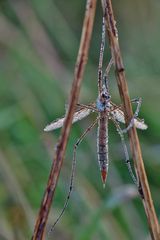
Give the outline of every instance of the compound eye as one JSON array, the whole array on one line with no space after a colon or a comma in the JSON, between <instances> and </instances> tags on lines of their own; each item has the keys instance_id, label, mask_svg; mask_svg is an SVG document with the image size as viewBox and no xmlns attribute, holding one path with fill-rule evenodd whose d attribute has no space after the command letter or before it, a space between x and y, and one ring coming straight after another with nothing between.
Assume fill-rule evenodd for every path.
<instances>
[{"instance_id":1,"label":"compound eye","mask_svg":"<svg viewBox=\"0 0 160 240\"><path fill-rule=\"evenodd\" d=\"M107 100L108 100L112 97L110 95L102 93L102 97L106 99Z\"/></svg>"},{"instance_id":2,"label":"compound eye","mask_svg":"<svg viewBox=\"0 0 160 240\"><path fill-rule=\"evenodd\" d=\"M106 98L108 100L112 97L109 95L107 95Z\"/></svg>"},{"instance_id":3,"label":"compound eye","mask_svg":"<svg viewBox=\"0 0 160 240\"><path fill-rule=\"evenodd\" d=\"M107 98L107 95L104 93L102 93L102 98Z\"/></svg>"}]
</instances>

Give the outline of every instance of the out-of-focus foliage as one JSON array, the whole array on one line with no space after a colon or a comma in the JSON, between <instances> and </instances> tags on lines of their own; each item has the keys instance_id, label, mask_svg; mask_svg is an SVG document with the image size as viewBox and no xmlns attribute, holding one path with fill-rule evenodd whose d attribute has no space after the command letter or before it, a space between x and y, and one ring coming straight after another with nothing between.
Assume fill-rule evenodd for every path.
<instances>
[{"instance_id":1,"label":"out-of-focus foliage","mask_svg":"<svg viewBox=\"0 0 160 240\"><path fill-rule=\"evenodd\" d=\"M60 131L58 130L52 133L44 133L43 128L49 122L64 114L64 106L68 101L70 88L72 83L74 67L80 38L85 6L85 1L45 0L9 0L0 2L0 138L0 206L1 210L0 227L0 239L15 240L30 239L51 166L54 150ZM134 240L149 239L147 224L143 207L123 161L124 156L119 138L112 123L109 129L109 144L110 166L106 189L102 187L97 161L96 150L96 127L86 138L79 147L77 155L77 164L74 190L65 214L57 226L51 238L64 240L71 239L81 240L96 239L113 239ZM160 21L160 4L159 0L133 1L122 0L113 2L119 35L120 43L124 60L131 98L140 96L144 99L140 115L145 120L149 127L145 132L138 131L140 137L146 169L156 209L158 216L160 209L160 196L159 192L160 182L160 123L160 111L159 107L160 97L160 33L159 29ZM65 158L47 228L49 229L62 209L68 189L72 158L73 144L83 131L95 118L94 114L73 126ZM102 11L99 0L96 16L88 63L81 92L80 102L87 103L94 101L97 96L97 68L101 34ZM115 78L112 71L110 79L110 85L112 100L116 103L120 102ZM109 49L107 49L105 58L104 67L109 59Z\"/></svg>"}]
</instances>

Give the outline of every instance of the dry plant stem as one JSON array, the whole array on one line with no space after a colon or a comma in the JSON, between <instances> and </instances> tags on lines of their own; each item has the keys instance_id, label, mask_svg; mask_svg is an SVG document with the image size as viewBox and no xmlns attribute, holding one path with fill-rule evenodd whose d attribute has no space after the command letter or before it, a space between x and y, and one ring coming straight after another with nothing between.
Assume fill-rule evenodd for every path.
<instances>
[{"instance_id":1,"label":"dry plant stem","mask_svg":"<svg viewBox=\"0 0 160 240\"><path fill-rule=\"evenodd\" d=\"M80 89L84 71L88 56L88 52L90 44L91 35L92 35L93 24L96 6L96 0L87 0L86 6L86 10L83 25L81 40L76 64L75 69L74 78L70 98L69 102L69 106L65 121L58 144L56 150L53 163L50 174L47 186L44 195L39 212L36 223L33 236L32 237L33 240L39 240L44 239L44 233L47 220L52 201L55 190L57 183L63 160L70 131L73 116L76 104L78 100Z\"/></svg>"},{"instance_id":2,"label":"dry plant stem","mask_svg":"<svg viewBox=\"0 0 160 240\"><path fill-rule=\"evenodd\" d=\"M124 107L124 111L125 115L126 125L128 125L133 115L128 90L123 63L120 50L118 39L118 35L115 23L112 6L111 0L102 0L102 5L106 21L106 25L108 33L111 50L112 56L114 60L116 72L118 86L120 94ZM140 186L141 186L141 194L143 203L148 221L149 226L152 239L156 240L160 240L160 230L158 220L155 211L150 191L146 174L145 170L142 156L141 149L135 126L129 130L129 137L132 155L133 157L135 168Z\"/></svg>"}]
</instances>

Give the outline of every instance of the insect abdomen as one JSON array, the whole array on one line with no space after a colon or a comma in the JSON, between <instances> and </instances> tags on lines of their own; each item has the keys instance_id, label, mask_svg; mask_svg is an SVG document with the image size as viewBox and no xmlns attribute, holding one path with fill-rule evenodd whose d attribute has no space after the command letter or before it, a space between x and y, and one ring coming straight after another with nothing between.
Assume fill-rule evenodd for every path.
<instances>
[{"instance_id":1,"label":"insect abdomen","mask_svg":"<svg viewBox=\"0 0 160 240\"><path fill-rule=\"evenodd\" d=\"M108 165L108 115L107 117L106 113L100 113L100 117L98 126L97 141L98 159L99 164L101 173L102 180L105 187L106 177L107 179Z\"/></svg>"}]
</instances>

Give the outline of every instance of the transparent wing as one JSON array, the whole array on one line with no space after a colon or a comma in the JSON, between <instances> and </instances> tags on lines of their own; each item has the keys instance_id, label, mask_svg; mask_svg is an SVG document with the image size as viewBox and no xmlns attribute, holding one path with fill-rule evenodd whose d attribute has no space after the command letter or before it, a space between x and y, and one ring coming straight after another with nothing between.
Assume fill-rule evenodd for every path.
<instances>
[{"instance_id":1,"label":"transparent wing","mask_svg":"<svg viewBox=\"0 0 160 240\"><path fill-rule=\"evenodd\" d=\"M112 103L111 104L113 108L113 112L112 110L111 113L117 121L125 124L124 112L119 108L116 108L116 105ZM144 130L148 128L149 127L145 124L143 119L135 118L134 119L134 123L135 127L139 129Z\"/></svg>"},{"instance_id":2,"label":"transparent wing","mask_svg":"<svg viewBox=\"0 0 160 240\"><path fill-rule=\"evenodd\" d=\"M91 109L85 108L81 108L81 109L75 112L73 118L72 123L74 123L88 116L92 111ZM44 129L45 132L46 130L46 132L54 130L62 127L64 123L65 119L65 115L64 117L56 120L47 125Z\"/></svg>"}]
</instances>

